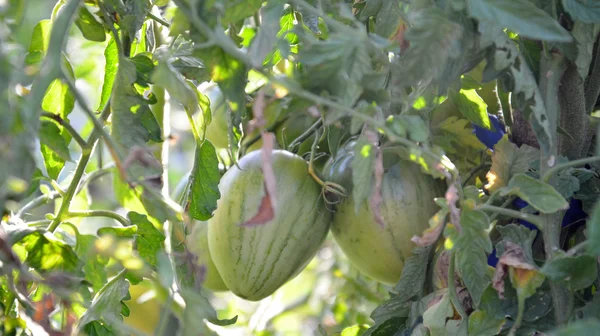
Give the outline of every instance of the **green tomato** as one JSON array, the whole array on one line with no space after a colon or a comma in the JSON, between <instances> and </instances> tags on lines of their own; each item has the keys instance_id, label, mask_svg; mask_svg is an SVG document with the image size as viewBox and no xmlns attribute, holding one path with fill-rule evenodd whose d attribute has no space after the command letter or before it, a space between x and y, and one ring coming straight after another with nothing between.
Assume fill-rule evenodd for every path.
<instances>
[{"instance_id":1,"label":"green tomato","mask_svg":"<svg viewBox=\"0 0 600 336\"><path fill-rule=\"evenodd\" d=\"M302 271L318 251L329 230L332 216L321 197L321 187L308 173L308 165L304 159L287 151L275 150L272 154L272 163L275 181L275 193L276 204L265 203L265 185L262 167L263 163L260 151L255 151L242 157L236 166L231 167L223 177L219 185L221 195L214 215L208 222L208 235L210 252L216 267L227 287L236 295L247 300L258 301L272 294L279 288ZM258 216L264 216L259 222L249 224Z\"/></svg>"},{"instance_id":2,"label":"green tomato","mask_svg":"<svg viewBox=\"0 0 600 336\"><path fill-rule=\"evenodd\" d=\"M395 284L400 278L405 260L411 256L412 250L415 246L410 239L416 235L421 235L429 226L429 219L439 210L433 199L442 196L444 192L443 183L421 172L420 167L412 162L401 160L391 165L384 174L382 184L382 202L380 212L386 224L382 226L376 221L368 200L356 211L353 197L354 189L347 180L351 178L351 160L345 157L354 155L342 152L336 158L340 164L329 165L328 180L338 182L350 190L349 197L339 203L333 218L331 231L336 242L355 267L368 276L382 283Z\"/></svg>"}]
</instances>

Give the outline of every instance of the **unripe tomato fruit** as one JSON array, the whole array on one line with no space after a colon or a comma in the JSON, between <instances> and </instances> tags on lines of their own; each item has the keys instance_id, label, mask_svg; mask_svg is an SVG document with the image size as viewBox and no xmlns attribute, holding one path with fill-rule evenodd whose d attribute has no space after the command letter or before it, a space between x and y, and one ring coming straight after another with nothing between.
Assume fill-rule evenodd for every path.
<instances>
[{"instance_id":1,"label":"unripe tomato fruit","mask_svg":"<svg viewBox=\"0 0 600 336\"><path fill-rule=\"evenodd\" d=\"M442 196L444 191L442 182L422 173L419 166L411 162L400 160L384 173L381 192L382 200L380 211L385 223L382 227L376 220L368 200L355 212L354 189L349 193L349 197L341 201L337 206L333 219L331 231L336 242L355 267L368 276L382 283L391 284L397 283L401 275L404 262L411 255L412 249L416 246L410 241L413 236L422 234L429 226L429 219L439 210L433 199ZM352 176L346 171L352 167L348 161L332 171L339 175L327 180L343 180L343 176ZM335 160L349 160L338 156Z\"/></svg>"},{"instance_id":2,"label":"unripe tomato fruit","mask_svg":"<svg viewBox=\"0 0 600 336\"><path fill-rule=\"evenodd\" d=\"M308 173L308 165L304 159L287 151L274 150L271 157L276 187L275 202L267 204L264 177L262 169L262 151L255 151L247 154L238 162L239 168L235 165L227 171L220 181L219 188L221 196L213 216L208 222L209 248L215 264L226 286L236 295L247 300L258 301L270 295L303 270L319 249L327 234L331 223L331 214L327 209L321 195L321 187ZM251 224L247 223L261 215L263 220ZM273 217L264 215L273 209Z\"/></svg>"}]
</instances>

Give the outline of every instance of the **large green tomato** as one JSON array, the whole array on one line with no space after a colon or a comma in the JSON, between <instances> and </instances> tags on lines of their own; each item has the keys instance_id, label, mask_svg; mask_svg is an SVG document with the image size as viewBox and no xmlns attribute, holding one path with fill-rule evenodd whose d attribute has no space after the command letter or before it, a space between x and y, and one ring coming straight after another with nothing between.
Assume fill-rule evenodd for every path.
<instances>
[{"instance_id":1,"label":"large green tomato","mask_svg":"<svg viewBox=\"0 0 600 336\"><path fill-rule=\"evenodd\" d=\"M319 249L329 230L331 219L331 213L327 208L321 196L321 187L308 173L308 165L304 159L287 151L274 150L271 158L275 181L275 204L271 204L266 196L262 156L261 151L255 151L246 155L222 177L219 187L221 195L214 215L208 222L209 249L215 265L225 284L233 293L242 298L254 301L260 300L270 295L303 270ZM259 217L263 219L254 222Z\"/></svg>"},{"instance_id":2,"label":"large green tomato","mask_svg":"<svg viewBox=\"0 0 600 336\"><path fill-rule=\"evenodd\" d=\"M373 212L368 201L363 204L356 213L352 190L349 196L337 205L332 224L332 231L334 239L355 267L368 276L382 283L393 284L398 282L406 259L410 256L415 245L411 241L412 236L419 235L429 226L429 219L439 210L433 199L444 194L443 182L422 173L419 166L409 161L400 160L390 166L384 174L382 184L382 202L380 211L385 223L383 226L376 222ZM348 171L351 167L352 158L342 151L340 156L337 156L333 163L328 164L328 172L333 175L328 180L338 181L347 186L347 179L352 176ZM334 164L339 159L339 164Z\"/></svg>"}]
</instances>

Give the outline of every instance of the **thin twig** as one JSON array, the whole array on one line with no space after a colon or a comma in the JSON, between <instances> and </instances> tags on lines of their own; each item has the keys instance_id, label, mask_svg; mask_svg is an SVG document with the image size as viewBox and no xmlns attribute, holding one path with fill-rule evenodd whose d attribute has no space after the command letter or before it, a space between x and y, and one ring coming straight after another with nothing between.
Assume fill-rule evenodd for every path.
<instances>
[{"instance_id":1,"label":"thin twig","mask_svg":"<svg viewBox=\"0 0 600 336\"><path fill-rule=\"evenodd\" d=\"M47 118L51 119L55 121L65 128L82 149L83 148L86 147L87 143L86 142L73 127L70 123L61 118L59 115L47 112L42 112L41 116Z\"/></svg>"},{"instance_id":2,"label":"thin twig","mask_svg":"<svg viewBox=\"0 0 600 336\"><path fill-rule=\"evenodd\" d=\"M115 212L107 210L85 210L81 211L69 211L64 215L64 219L80 217L106 217L114 219L119 222L124 226L131 226L131 223L124 217Z\"/></svg>"},{"instance_id":3,"label":"thin twig","mask_svg":"<svg viewBox=\"0 0 600 336\"><path fill-rule=\"evenodd\" d=\"M553 176L563 170L572 167L581 166L583 165L600 161L600 156L595 156L593 157L589 157L571 161L556 165L546 171L542 178L542 181L548 183Z\"/></svg>"},{"instance_id":4,"label":"thin twig","mask_svg":"<svg viewBox=\"0 0 600 336\"><path fill-rule=\"evenodd\" d=\"M484 204L475 208L479 210L496 213L510 217L524 220L529 222L535 225L542 231L544 230L542 219L540 216L525 213L510 209Z\"/></svg>"},{"instance_id":5,"label":"thin twig","mask_svg":"<svg viewBox=\"0 0 600 336\"><path fill-rule=\"evenodd\" d=\"M170 28L170 23L152 13L153 12L148 12L147 16L164 26L168 28Z\"/></svg>"}]
</instances>

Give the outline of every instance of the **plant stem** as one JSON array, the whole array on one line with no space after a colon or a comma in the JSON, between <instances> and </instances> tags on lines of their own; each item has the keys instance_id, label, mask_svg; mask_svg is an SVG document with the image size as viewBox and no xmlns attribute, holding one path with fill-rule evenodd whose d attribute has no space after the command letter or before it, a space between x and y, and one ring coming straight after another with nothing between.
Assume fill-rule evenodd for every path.
<instances>
[{"instance_id":1,"label":"plant stem","mask_svg":"<svg viewBox=\"0 0 600 336\"><path fill-rule=\"evenodd\" d=\"M477 207L478 210L487 211L496 213L514 218L521 219L529 222L537 226L540 230L544 231L545 228L543 226L542 217L535 215L525 213L510 209L507 209L500 207L484 204Z\"/></svg>"},{"instance_id":2,"label":"plant stem","mask_svg":"<svg viewBox=\"0 0 600 336\"><path fill-rule=\"evenodd\" d=\"M600 93L600 35L595 44L594 52L593 57L593 63L590 67L590 71L585 83L585 101L586 111L588 115L592 112L596 102Z\"/></svg>"},{"instance_id":3,"label":"plant stem","mask_svg":"<svg viewBox=\"0 0 600 336\"><path fill-rule=\"evenodd\" d=\"M47 118L54 120L66 129L81 148L84 148L87 144L86 142L73 127L70 123L67 122L59 116L59 115L47 112L42 112L41 116Z\"/></svg>"},{"instance_id":4,"label":"plant stem","mask_svg":"<svg viewBox=\"0 0 600 336\"><path fill-rule=\"evenodd\" d=\"M297 138L288 146L288 150L292 151L296 148L295 147L299 146L306 140L314 134L316 130L323 126L323 122L322 118L318 118L320 119L317 121L307 130Z\"/></svg>"},{"instance_id":5,"label":"plant stem","mask_svg":"<svg viewBox=\"0 0 600 336\"><path fill-rule=\"evenodd\" d=\"M542 178L542 181L548 183L553 176L563 170L572 167L580 166L586 164L600 161L600 156L595 156L593 157L589 157L571 161L551 167L545 172Z\"/></svg>"},{"instance_id":6,"label":"plant stem","mask_svg":"<svg viewBox=\"0 0 600 336\"><path fill-rule=\"evenodd\" d=\"M488 168L491 166L489 163L481 163L470 171L468 175L465 179L462 185L464 187L468 183L470 179L474 177L480 170Z\"/></svg>"},{"instance_id":7,"label":"plant stem","mask_svg":"<svg viewBox=\"0 0 600 336\"><path fill-rule=\"evenodd\" d=\"M131 226L132 224L127 219L115 212L106 210L85 210L83 211L73 211L67 212L64 216L65 219L79 217L106 217L114 219L121 223L124 226Z\"/></svg>"},{"instance_id":8,"label":"plant stem","mask_svg":"<svg viewBox=\"0 0 600 336\"><path fill-rule=\"evenodd\" d=\"M548 117L557 122L571 122L562 113L576 113L575 109L569 105L578 103L569 101L559 103L559 96L568 97L565 92L576 88L563 88L567 83L560 84L563 80L563 75L567 69L567 64L564 55L553 53L548 57L542 56L540 63L540 89ZM563 212L541 215L542 229L547 262L551 260L560 249L561 224ZM551 176L548 180L549 184L554 186L555 182L552 173L548 174L553 168L558 157L558 139L555 127L551 132L551 147L547 150L541 149L540 166L540 176ZM562 325L568 321L567 308L568 300L568 293L564 287L555 282L550 281L556 325ZM551 127L557 124L550 122ZM573 119L579 116L572 116Z\"/></svg>"},{"instance_id":9,"label":"plant stem","mask_svg":"<svg viewBox=\"0 0 600 336\"><path fill-rule=\"evenodd\" d=\"M524 314L525 304L525 300L523 295L518 295L518 308L517 317L513 325L510 330L508 335L512 336L516 335L516 331L520 326L522 322Z\"/></svg>"},{"instance_id":10,"label":"plant stem","mask_svg":"<svg viewBox=\"0 0 600 336\"><path fill-rule=\"evenodd\" d=\"M168 28L170 28L170 23L152 13L153 12L148 12L147 16L154 20L155 21Z\"/></svg>"}]
</instances>

